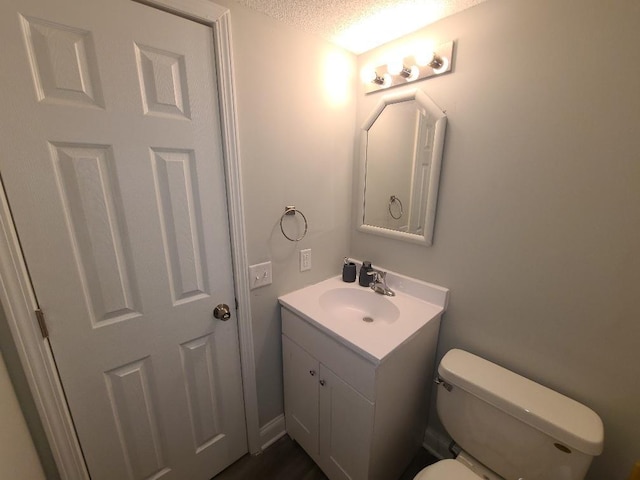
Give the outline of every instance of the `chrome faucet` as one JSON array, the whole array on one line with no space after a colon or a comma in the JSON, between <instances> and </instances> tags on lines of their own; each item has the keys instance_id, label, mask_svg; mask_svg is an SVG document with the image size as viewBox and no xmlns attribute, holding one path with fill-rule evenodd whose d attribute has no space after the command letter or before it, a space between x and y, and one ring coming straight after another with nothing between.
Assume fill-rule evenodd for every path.
<instances>
[{"instance_id":1,"label":"chrome faucet","mask_svg":"<svg viewBox=\"0 0 640 480\"><path fill-rule=\"evenodd\" d=\"M373 281L369 285L372 290L377 293L382 295L391 296L395 296L395 292L387 286L386 281L386 274L388 273L383 271L372 269L370 273L373 277Z\"/></svg>"}]
</instances>

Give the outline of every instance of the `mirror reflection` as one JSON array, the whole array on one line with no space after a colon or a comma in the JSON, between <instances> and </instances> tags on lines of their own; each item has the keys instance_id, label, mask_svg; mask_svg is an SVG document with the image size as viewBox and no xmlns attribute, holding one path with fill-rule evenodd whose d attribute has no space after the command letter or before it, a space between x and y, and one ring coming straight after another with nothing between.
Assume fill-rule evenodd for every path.
<instances>
[{"instance_id":1,"label":"mirror reflection","mask_svg":"<svg viewBox=\"0 0 640 480\"><path fill-rule=\"evenodd\" d=\"M362 158L363 165L361 230L430 245L432 237L445 126L446 116L425 93L418 90L384 97L363 127Z\"/></svg>"}]
</instances>

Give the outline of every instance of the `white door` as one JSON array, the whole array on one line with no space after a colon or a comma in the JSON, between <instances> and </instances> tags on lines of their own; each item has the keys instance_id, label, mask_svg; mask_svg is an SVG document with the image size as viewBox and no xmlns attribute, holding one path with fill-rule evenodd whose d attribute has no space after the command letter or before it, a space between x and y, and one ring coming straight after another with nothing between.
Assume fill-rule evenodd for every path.
<instances>
[{"instance_id":1,"label":"white door","mask_svg":"<svg viewBox=\"0 0 640 480\"><path fill-rule=\"evenodd\" d=\"M40 307L45 312L52 349L92 479L208 479L247 451L236 316L225 322L211 318L213 308L221 302L234 306L234 296L211 28L126 0L2 0L0 7L0 55L2 78L0 85L0 171Z\"/></svg>"}]
</instances>

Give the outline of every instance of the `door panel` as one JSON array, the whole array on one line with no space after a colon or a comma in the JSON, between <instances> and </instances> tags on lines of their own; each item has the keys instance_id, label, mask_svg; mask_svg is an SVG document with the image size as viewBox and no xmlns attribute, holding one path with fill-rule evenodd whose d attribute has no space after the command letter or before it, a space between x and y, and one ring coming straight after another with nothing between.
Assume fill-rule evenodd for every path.
<instances>
[{"instance_id":1,"label":"door panel","mask_svg":"<svg viewBox=\"0 0 640 480\"><path fill-rule=\"evenodd\" d=\"M215 363L214 348L214 339L211 334L180 345L183 369L183 374L186 380L187 392L189 403L190 422L194 435L196 450L201 451L205 449L212 443L220 439L223 434L221 412L215 393L218 389L219 378L211 366Z\"/></svg>"},{"instance_id":2,"label":"door panel","mask_svg":"<svg viewBox=\"0 0 640 480\"><path fill-rule=\"evenodd\" d=\"M108 389L116 425L124 450L125 459L134 478L148 478L155 475L167 473L166 452L160 433L157 417L156 392L152 385L150 358L148 357L114 369L106 373Z\"/></svg>"},{"instance_id":3,"label":"door panel","mask_svg":"<svg viewBox=\"0 0 640 480\"><path fill-rule=\"evenodd\" d=\"M52 349L92 478L209 478L247 451L236 318L224 323L212 319L211 311L219 303L234 304L229 236L215 76L213 36L208 27L128 1L68 0L5 0L0 7L0 57L6 73L0 93L0 170L40 307L46 314Z\"/></svg>"},{"instance_id":4,"label":"door panel","mask_svg":"<svg viewBox=\"0 0 640 480\"><path fill-rule=\"evenodd\" d=\"M210 294L207 282L208 278L202 245L202 225L199 221L202 215L198 202L197 179L195 174L196 166L194 152L185 150L152 149L154 179L167 266L169 283L174 305L196 300Z\"/></svg>"},{"instance_id":5,"label":"door panel","mask_svg":"<svg viewBox=\"0 0 640 480\"><path fill-rule=\"evenodd\" d=\"M69 234L74 245L84 295L89 307L90 320L94 327L132 318L140 315L140 301L136 284L132 281L135 277L132 267L132 254L128 237L122 235L126 230L123 224L124 218L120 194L115 189L117 185L117 177L113 169L114 161L112 149L106 146L50 143L52 161L59 188L62 207L68 222Z\"/></svg>"},{"instance_id":6,"label":"door panel","mask_svg":"<svg viewBox=\"0 0 640 480\"><path fill-rule=\"evenodd\" d=\"M91 33L85 30L62 24L56 24L40 18L20 15L35 84L38 100L43 102L83 106L105 107L104 105Z\"/></svg>"}]
</instances>

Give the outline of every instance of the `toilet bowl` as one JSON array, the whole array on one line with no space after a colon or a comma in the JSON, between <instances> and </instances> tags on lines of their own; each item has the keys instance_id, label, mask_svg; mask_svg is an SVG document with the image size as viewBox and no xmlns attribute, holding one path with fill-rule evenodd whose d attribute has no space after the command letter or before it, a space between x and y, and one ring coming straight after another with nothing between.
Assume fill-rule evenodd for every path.
<instances>
[{"instance_id":1,"label":"toilet bowl","mask_svg":"<svg viewBox=\"0 0 640 480\"><path fill-rule=\"evenodd\" d=\"M587 407L561 394L495 364L463 350L455 349L448 352L441 361L438 370L437 411L444 427L462 451L455 460L443 460L425 468L414 479L419 480L583 480L594 456L602 453L603 437L603 425L598 415Z\"/></svg>"}]
</instances>

